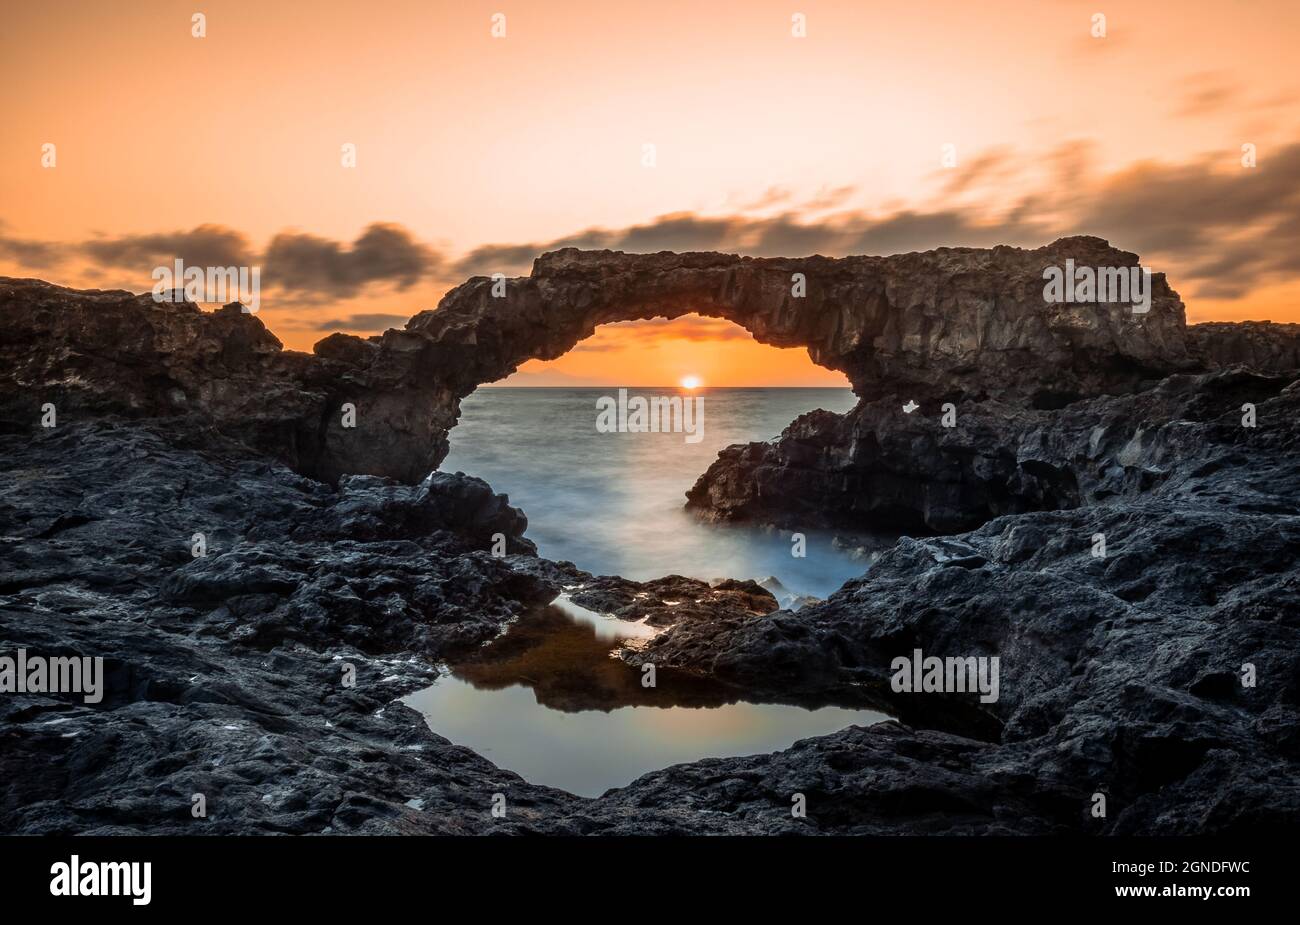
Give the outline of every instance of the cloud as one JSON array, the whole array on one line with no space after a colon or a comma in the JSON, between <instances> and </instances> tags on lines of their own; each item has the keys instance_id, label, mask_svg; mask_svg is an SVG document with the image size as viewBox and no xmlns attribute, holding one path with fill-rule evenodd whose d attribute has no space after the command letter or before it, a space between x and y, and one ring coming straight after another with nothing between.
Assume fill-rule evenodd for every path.
<instances>
[{"instance_id":1,"label":"cloud","mask_svg":"<svg viewBox=\"0 0 1300 925\"><path fill-rule=\"evenodd\" d=\"M29 268L41 270L50 268L62 262L64 257L59 247L54 244L9 237L0 233L0 257Z\"/></svg>"},{"instance_id":2,"label":"cloud","mask_svg":"<svg viewBox=\"0 0 1300 925\"><path fill-rule=\"evenodd\" d=\"M542 245L532 244L497 245L490 244L476 248L456 263L453 269L453 275L457 277L489 276L494 273L501 272L510 275L522 275L531 267L532 261L544 251L539 249ZM593 242L590 246L601 246ZM575 244L567 246L583 246Z\"/></svg>"},{"instance_id":3,"label":"cloud","mask_svg":"<svg viewBox=\"0 0 1300 925\"><path fill-rule=\"evenodd\" d=\"M689 315L670 320L663 318L613 323L602 326L601 330L608 328L617 328L645 336L667 337L695 342L715 341L751 340L752 336L744 329L726 320Z\"/></svg>"},{"instance_id":4,"label":"cloud","mask_svg":"<svg viewBox=\"0 0 1300 925\"><path fill-rule=\"evenodd\" d=\"M957 196L979 185L1004 180L1013 175L1021 166L1016 160L1012 151L1005 147L998 147L982 153L966 163L961 163L954 169L940 171L944 174L952 174L942 190L942 196Z\"/></svg>"},{"instance_id":5,"label":"cloud","mask_svg":"<svg viewBox=\"0 0 1300 925\"><path fill-rule=\"evenodd\" d=\"M857 191L857 187L853 185L845 185L839 187L827 188L823 187L814 197L808 200L802 205L801 209L804 213L823 211L840 206Z\"/></svg>"},{"instance_id":6,"label":"cloud","mask_svg":"<svg viewBox=\"0 0 1300 925\"><path fill-rule=\"evenodd\" d=\"M1300 143L1260 150L1257 168L1240 167L1238 151L1229 150L1179 163L1141 161L1106 174L1096 170L1093 144L1072 140L1025 164L1005 149L993 149L970 159L960 173L943 181L935 198L880 213L848 209L815 214L793 208L774 215L672 213L622 228L593 227L547 241L483 243L454 261L398 224L372 223L351 244L299 231L282 231L259 254L239 230L205 224L188 231L95 238L68 244L15 238L0 224L0 258L37 269L69 265L70 255L119 277L147 279L148 271L177 257L201 266L263 265L263 287L275 287L284 302L318 303L349 298L374 285L406 290L420 283L449 288L474 275L526 275L539 254L568 246L636 252L710 250L759 256L886 255L948 246L1039 245L1068 234L1094 234L1142 255L1146 264L1165 271L1184 295L1242 299L1260 286L1300 278ZM394 315L354 315L318 325L363 330L401 321ZM823 195L824 202L843 201L853 190L847 186ZM728 335L694 329L700 339L726 339ZM1017 193L1009 200L1001 191L1013 183Z\"/></svg>"},{"instance_id":7,"label":"cloud","mask_svg":"<svg viewBox=\"0 0 1300 925\"><path fill-rule=\"evenodd\" d=\"M384 283L403 290L443 268L443 258L438 252L419 242L403 226L378 222L368 226L350 245L314 235L290 231L278 233L261 254L254 249L242 232L209 223L187 231L97 237L68 245L46 244L0 239L0 251L33 266L20 249L26 248L39 258L49 251L78 252L98 267L131 271L147 279L154 267L169 266L176 258L193 267L261 266L263 286L277 287L303 302L350 298L372 283Z\"/></svg>"},{"instance_id":8,"label":"cloud","mask_svg":"<svg viewBox=\"0 0 1300 925\"><path fill-rule=\"evenodd\" d=\"M886 255L949 246L987 247L1002 244L1033 247L1070 234L1094 234L1141 255L1146 263L1165 271L1185 295L1242 299L1257 287L1300 276L1300 142L1261 152L1258 168L1242 168L1235 151L1199 157L1185 164L1143 161L1104 175L1094 170L1095 145L1084 140L1060 144L1041 161L1044 176L1034 186L1019 178L1020 197L1004 203L996 193L1019 168L1011 152L999 148L981 155L943 187L935 202L878 216L862 211L838 211L809 222L795 211L769 217L709 217L677 212L625 229L590 229L580 236L590 246L635 251L712 249L757 256ZM475 260L491 253L499 273L526 275L536 255L572 244L572 238L520 245L497 244L474 251ZM988 193L953 205L950 193L972 193L978 188Z\"/></svg>"},{"instance_id":9,"label":"cloud","mask_svg":"<svg viewBox=\"0 0 1300 925\"><path fill-rule=\"evenodd\" d=\"M1257 168L1241 168L1235 153L1178 166L1145 161L1103 179L1092 192L1092 205L1079 216L1077 225L1141 253L1148 264L1163 260L1173 265L1172 279L1182 278L1202 282L1203 293L1218 298L1239 298L1260 285L1297 274L1295 255L1300 244L1300 144L1292 144L1275 151L1261 151Z\"/></svg>"},{"instance_id":10,"label":"cloud","mask_svg":"<svg viewBox=\"0 0 1300 925\"><path fill-rule=\"evenodd\" d=\"M1218 113L1239 99L1239 89L1220 72L1201 72L1185 79L1180 88L1180 95L1175 111L1175 115L1186 118L1203 116Z\"/></svg>"},{"instance_id":11,"label":"cloud","mask_svg":"<svg viewBox=\"0 0 1300 925\"><path fill-rule=\"evenodd\" d=\"M403 327L408 319L407 315L372 313L362 313L340 318L313 323L313 327L317 330L339 330L378 331Z\"/></svg>"},{"instance_id":12,"label":"cloud","mask_svg":"<svg viewBox=\"0 0 1300 925\"><path fill-rule=\"evenodd\" d=\"M115 237L100 236L72 246L100 267L143 270L170 263L177 258L192 266L250 266L257 262L245 236L241 233L221 226L204 224L190 231L127 235Z\"/></svg>"},{"instance_id":13,"label":"cloud","mask_svg":"<svg viewBox=\"0 0 1300 925\"><path fill-rule=\"evenodd\" d=\"M1006 218L984 219L976 213L959 210L943 210L925 213L905 211L879 221L869 222L850 244L851 253L892 254L924 250L939 246L938 241L953 246L986 247L998 244L1031 245L1043 242L1053 236L1052 230L1045 224Z\"/></svg>"},{"instance_id":14,"label":"cloud","mask_svg":"<svg viewBox=\"0 0 1300 925\"><path fill-rule=\"evenodd\" d=\"M618 242L618 249L640 252L653 252L665 250L709 251L718 249L728 238L736 219L732 218L707 218L687 213L676 213L663 216L651 223L632 227L622 233Z\"/></svg>"},{"instance_id":15,"label":"cloud","mask_svg":"<svg viewBox=\"0 0 1300 925\"><path fill-rule=\"evenodd\" d=\"M810 223L801 222L795 215L785 214L760 223L752 223L739 231L744 232L743 237L750 239L750 243L734 248L755 256L809 256L817 254L826 254L838 251L843 243L843 228L834 222Z\"/></svg>"},{"instance_id":16,"label":"cloud","mask_svg":"<svg viewBox=\"0 0 1300 925\"><path fill-rule=\"evenodd\" d=\"M792 197L791 191L785 187L777 186L771 186L760 196L740 206L740 211L761 211L789 201Z\"/></svg>"},{"instance_id":17,"label":"cloud","mask_svg":"<svg viewBox=\"0 0 1300 925\"><path fill-rule=\"evenodd\" d=\"M324 295L330 298L346 298L354 295L371 283L386 283L403 291L442 267L442 258L434 250L419 242L404 228L396 224L376 223L371 225L348 247L329 239L299 232L282 232L272 239L263 257L263 280L267 284L310 296Z\"/></svg>"},{"instance_id":18,"label":"cloud","mask_svg":"<svg viewBox=\"0 0 1300 925\"><path fill-rule=\"evenodd\" d=\"M724 246L732 229L746 220L734 218L709 218L687 213L672 213L657 218L651 222L615 230L594 228L572 235L548 241L522 244L488 244L476 248L453 265L454 277L486 276L499 272L508 275L525 275L530 271L533 260L544 253L567 247L587 249L611 249L645 253L667 250L685 251L696 250L714 250Z\"/></svg>"}]
</instances>

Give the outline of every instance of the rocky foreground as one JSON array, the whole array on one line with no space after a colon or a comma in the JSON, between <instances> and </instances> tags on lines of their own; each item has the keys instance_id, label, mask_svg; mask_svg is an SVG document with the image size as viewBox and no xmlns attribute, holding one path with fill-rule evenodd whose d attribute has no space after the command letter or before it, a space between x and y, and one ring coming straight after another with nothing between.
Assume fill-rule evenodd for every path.
<instances>
[{"instance_id":1,"label":"rocky foreground","mask_svg":"<svg viewBox=\"0 0 1300 925\"><path fill-rule=\"evenodd\" d=\"M332 335L311 356L286 352L257 319L232 306L213 314L121 293L79 293L36 281L0 280L0 310L8 336L0 350L0 655L27 650L107 657L108 691L98 705L57 696L0 694L0 832L299 833L1194 833L1288 829L1300 822L1300 341L1295 325L1185 325L1181 302L1159 275L1148 314L1121 305L1043 304L1041 268L1061 261L1133 267L1138 259L1092 238L1071 238L1035 251L950 249L886 258L756 260L720 255L552 253L496 300L489 280L470 281L400 330L369 340ZM848 373L861 401L848 415L807 414L774 443L728 448L691 493L687 504L709 520L899 530L908 533L830 600L789 613L754 584L598 579L534 555L524 516L477 478L434 472L464 394L533 356L557 356L606 321L690 312L730 317L768 343L807 345L815 360ZM576 585L579 604L666 627L624 658L694 673L756 699L881 705L901 720L801 742L777 754L668 767L592 801L528 783L434 734L397 698L431 682L439 662L475 649L522 614ZM1000 699L892 693L889 662L913 651L1002 659ZM809 295L792 301L789 276L805 272ZM337 423L346 401L357 405L357 428ZM807 818L791 817L793 794L806 795ZM491 814L496 793L508 800L504 818ZM192 556L194 534L203 534L207 555ZM47 402L58 421L41 427Z\"/></svg>"}]
</instances>

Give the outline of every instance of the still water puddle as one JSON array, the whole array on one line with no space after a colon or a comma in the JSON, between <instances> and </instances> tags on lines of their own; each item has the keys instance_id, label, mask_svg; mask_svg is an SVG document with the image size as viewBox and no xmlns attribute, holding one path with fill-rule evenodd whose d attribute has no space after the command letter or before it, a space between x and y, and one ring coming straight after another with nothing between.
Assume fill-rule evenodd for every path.
<instances>
[{"instance_id":1,"label":"still water puddle","mask_svg":"<svg viewBox=\"0 0 1300 925\"><path fill-rule=\"evenodd\" d=\"M654 629L587 611L561 597L556 603L524 617L472 659L455 664L433 685L403 699L423 714L432 730L532 782L591 797L627 784L646 772L708 757L729 757L780 751L800 739L827 734L852 725L870 725L890 718L871 710L744 702L732 688L687 674L660 668L653 688L642 687L640 670L610 656L624 641L654 635Z\"/></svg>"}]
</instances>

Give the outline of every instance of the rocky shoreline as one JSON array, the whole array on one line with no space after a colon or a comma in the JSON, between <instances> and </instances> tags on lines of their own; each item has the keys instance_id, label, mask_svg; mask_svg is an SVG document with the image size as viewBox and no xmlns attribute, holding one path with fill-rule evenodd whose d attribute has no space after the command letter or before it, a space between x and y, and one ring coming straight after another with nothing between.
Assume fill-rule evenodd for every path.
<instances>
[{"instance_id":1,"label":"rocky shoreline","mask_svg":"<svg viewBox=\"0 0 1300 925\"><path fill-rule=\"evenodd\" d=\"M557 251L494 300L487 280L471 280L400 330L369 340L333 334L310 355L285 352L257 318L230 306L214 314L122 293L81 293L33 280L0 280L0 309L8 332L0 390L0 649L106 656L107 696L95 706L49 695L0 694L0 831L31 833L479 833L1182 834L1286 829L1300 821L1300 338L1296 325L1186 325L1179 299L1158 274L1149 313L1106 304L1043 305L1041 267L1057 260L1134 267L1138 259L1093 238L1069 238L1037 250L951 248L887 258L756 260L729 256ZM907 534L828 600L788 612L754 582L628 581L537 558L522 513L471 475L435 472L464 395L533 356L557 356L606 321L693 311L730 318L767 343L806 345L817 362L847 372L861 401L851 413L803 416L774 443L727 448L691 492L687 504L704 518L802 528L887 526ZM438 663L474 649L566 588L581 605L664 628L623 658L692 673L764 700L878 704L901 720L806 740L773 755L701 761L659 770L594 800L531 784L435 734L398 698L432 682ZM913 650L1002 658L1000 699L893 694L890 659ZM809 275L807 301L789 299L792 272ZM342 403L356 403L357 428L338 425ZM807 818L791 817L792 794L806 795ZM57 425L40 426L45 403L57 409ZM505 794L506 816L492 815L493 795Z\"/></svg>"}]
</instances>

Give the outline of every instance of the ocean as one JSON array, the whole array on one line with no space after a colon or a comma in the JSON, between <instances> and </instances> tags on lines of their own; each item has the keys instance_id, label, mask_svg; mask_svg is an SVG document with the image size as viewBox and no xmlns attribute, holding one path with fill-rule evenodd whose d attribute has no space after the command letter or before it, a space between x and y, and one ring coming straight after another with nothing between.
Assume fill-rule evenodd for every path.
<instances>
[{"instance_id":1,"label":"ocean","mask_svg":"<svg viewBox=\"0 0 1300 925\"><path fill-rule=\"evenodd\" d=\"M703 426L690 432L604 432L597 427L602 405L618 400L618 388L482 388L463 401L461 422L450 432L451 452L441 468L481 476L529 516L528 535L546 558L571 561L589 572L643 580L674 574L704 579L775 577L786 589L774 592L784 607L798 594L822 598L865 570L865 563L834 547L830 536L807 530L805 557L793 557L790 535L759 528L706 525L682 509L686 492L728 444L772 439L798 415L819 408L843 413L855 403L850 389L701 389ZM887 720L880 712L839 706L749 702L736 690L665 667L653 688L645 688L639 670L614 657L621 644L655 630L578 607L562 595L553 604L522 616L504 635L462 662L448 664L434 685L405 697L434 731L533 781L592 797L673 763L774 751L802 738ZM629 389L626 399L681 396L682 389Z\"/></svg>"},{"instance_id":2,"label":"ocean","mask_svg":"<svg viewBox=\"0 0 1300 925\"><path fill-rule=\"evenodd\" d=\"M847 412L856 400L848 388L704 388L691 393L675 388L628 388L628 397L697 396L702 399L702 435L695 443L684 433L601 432L597 428L600 399L618 399L618 387L534 388L481 388L463 401L461 421L450 433L451 450L441 468L482 477L529 516L527 534L546 558L571 561L586 571L643 580L674 574L702 579L775 577L793 594L823 598L866 568L863 562L834 547L828 534L807 530L806 556L796 558L789 533L746 527L708 525L683 510L686 492L728 444L773 440L796 417L813 409Z\"/></svg>"}]
</instances>

